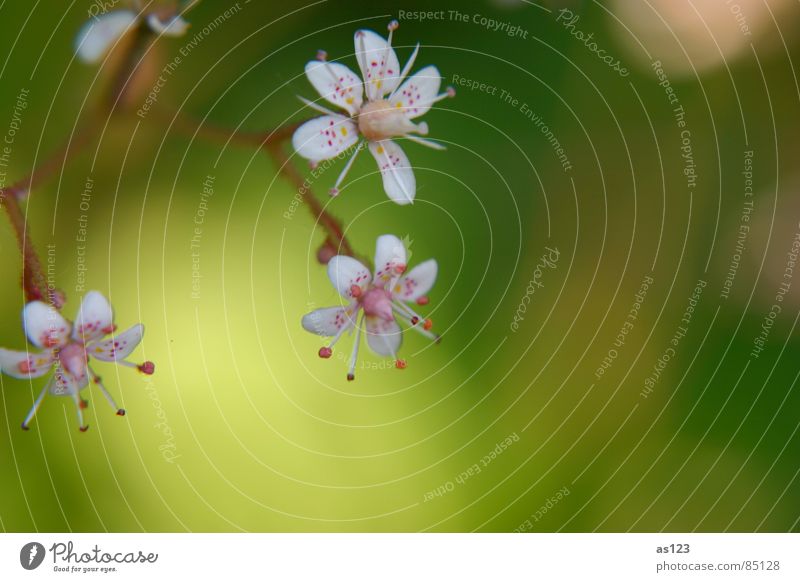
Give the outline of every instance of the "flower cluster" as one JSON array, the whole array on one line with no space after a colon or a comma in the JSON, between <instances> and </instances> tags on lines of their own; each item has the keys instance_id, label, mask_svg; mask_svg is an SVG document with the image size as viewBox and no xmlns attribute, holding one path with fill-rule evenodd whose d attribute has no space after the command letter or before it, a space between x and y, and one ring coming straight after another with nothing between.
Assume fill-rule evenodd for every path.
<instances>
[{"instance_id":1,"label":"flower cluster","mask_svg":"<svg viewBox=\"0 0 800 582\"><path fill-rule=\"evenodd\" d=\"M349 364L347 380L353 380L362 333L366 333L368 346L377 354L394 358L397 368L406 368L406 362L396 356L402 342L402 331L397 321L401 321L430 339L438 341L438 337L430 331L432 324L431 319L424 319L412 309L411 304L424 305L430 303L427 294L434 284L438 270L437 262L433 259L426 260L407 272L407 251L402 241L395 236L387 234L379 237L376 245L374 274L357 259L339 254L330 260L327 267L329 277L334 287L346 302L342 305L318 309L304 316L301 325L309 332L332 338L328 345L319 349L319 357L330 359L333 347L346 332L355 330L356 336Z\"/></svg>"},{"instance_id":2,"label":"flower cluster","mask_svg":"<svg viewBox=\"0 0 800 582\"><path fill-rule=\"evenodd\" d=\"M90 378L119 416L125 416L125 410L118 407L89 363L93 359L104 362L112 362L137 369L147 375L154 374L154 363L135 364L126 360L142 340L144 329L143 325L138 324L116 335L112 307L100 292L91 291L84 297L76 316L74 325L69 322L53 307L40 301L32 301L23 308L23 324L28 340L43 352L23 352L0 349L0 372L19 379L37 378L52 372L49 380L40 393L22 424L22 428L27 430L47 393L56 396L70 396L75 403L80 431L86 431L88 427L84 422L83 411L88 404L79 393L88 386Z\"/></svg>"},{"instance_id":3,"label":"flower cluster","mask_svg":"<svg viewBox=\"0 0 800 582\"><path fill-rule=\"evenodd\" d=\"M384 189L389 198L401 205L413 203L416 192L416 182L413 170L404 151L392 138L400 137L436 149L445 149L442 145L424 138L429 133L427 123L414 123L415 119L427 113L435 102L456 95L452 86L440 94L441 76L436 66L427 66L408 78L419 50L419 43L401 71L397 55L391 45L392 33L399 27L396 20L389 24L389 40L370 30L358 30L355 35L355 56L361 72L360 77L343 64L328 61L326 53L320 52L317 59L306 64L305 71L307 78L322 98L343 111L334 112L314 102L300 98L311 108L324 114L301 125L293 135L293 147L298 154L314 163L333 158L351 149L355 148L330 193L335 196L360 151L366 145L376 162L382 176Z\"/></svg>"}]
</instances>

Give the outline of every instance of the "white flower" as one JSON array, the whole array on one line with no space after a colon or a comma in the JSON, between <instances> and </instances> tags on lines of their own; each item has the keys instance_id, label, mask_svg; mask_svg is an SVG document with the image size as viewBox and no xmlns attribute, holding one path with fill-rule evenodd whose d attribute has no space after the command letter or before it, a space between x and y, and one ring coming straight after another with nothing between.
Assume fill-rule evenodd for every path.
<instances>
[{"instance_id":1,"label":"white flower","mask_svg":"<svg viewBox=\"0 0 800 582\"><path fill-rule=\"evenodd\" d=\"M190 25L178 15L162 20L161 16L155 13L151 13L145 16L132 10L122 9L105 12L98 16L91 18L82 26L75 40L75 48L78 58L88 64L95 64L101 61L106 54L119 40L127 32L137 27L143 18L151 29L157 34L167 36L183 36Z\"/></svg>"},{"instance_id":2,"label":"white flower","mask_svg":"<svg viewBox=\"0 0 800 582\"><path fill-rule=\"evenodd\" d=\"M144 331L143 325L139 323L121 334L114 334L116 327L113 322L113 309L101 292L91 291L84 298L78 311L74 326L51 306L38 300L28 303L23 310L23 324L30 342L45 351L37 353L25 351L21 352L0 349L0 371L15 378L30 379L45 375L52 370L53 374L37 398L22 425L22 429L27 429L47 393L57 396L70 396L75 403L81 432L89 428L84 423L82 410L89 404L80 397L80 391L87 387L90 377L119 416L125 416L125 411L119 408L89 364L91 358L105 362L113 362L138 369L142 373L150 375L154 373L154 363L148 362L138 365L124 360L141 342ZM111 338L103 340L108 334L113 334Z\"/></svg>"},{"instance_id":3,"label":"white flower","mask_svg":"<svg viewBox=\"0 0 800 582\"><path fill-rule=\"evenodd\" d=\"M432 325L431 319L424 319L414 312L409 304L424 305L428 303L427 294L435 282L438 269L437 263L433 258L425 261L406 273L407 253L402 241L393 235L384 235L377 238L374 275L370 274L369 269L357 260L346 255L336 255L328 264L328 275L333 285L346 301L346 305L318 309L304 316L301 323L305 330L319 335L333 338L328 345L319 350L319 357L328 358L332 355L332 348L345 332L356 329L356 338L349 364L348 380L353 380L362 331L366 330L368 346L378 355L391 356L396 362L396 367L405 368L406 362L396 357L402 341L401 329L397 321L402 321L429 338L438 341L439 337L429 331Z\"/></svg>"},{"instance_id":4,"label":"white flower","mask_svg":"<svg viewBox=\"0 0 800 582\"><path fill-rule=\"evenodd\" d=\"M389 40L370 30L358 30L355 35L355 55L362 74L360 78L343 64L327 61L325 53L321 51L317 59L306 64L305 71L307 78L324 99L343 110L346 114L333 112L313 102L300 98L310 107L324 114L301 125L292 136L295 152L314 163L333 158L355 146L354 151L330 192L336 195L342 182L365 143L378 164L386 194L399 205L412 203L417 190L413 170L403 150L390 138L401 137L437 149L445 149L440 144L418 137L428 135L428 126L424 122L416 124L413 120L423 115L439 100L456 95L452 86L440 95L441 75L435 66L425 67L406 80L419 50L419 43L402 71L395 51L391 46L392 33L399 26L396 20L389 24Z\"/></svg>"}]
</instances>

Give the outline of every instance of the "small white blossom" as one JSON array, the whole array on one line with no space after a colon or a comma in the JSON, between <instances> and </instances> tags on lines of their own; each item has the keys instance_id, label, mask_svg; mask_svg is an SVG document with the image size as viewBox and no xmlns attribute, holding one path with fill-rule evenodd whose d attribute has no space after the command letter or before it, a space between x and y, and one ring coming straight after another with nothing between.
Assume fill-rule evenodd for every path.
<instances>
[{"instance_id":1,"label":"small white blossom","mask_svg":"<svg viewBox=\"0 0 800 582\"><path fill-rule=\"evenodd\" d=\"M119 416L125 416L125 410L118 407L89 363L91 359L133 367L145 374L154 374L154 364L148 361L138 365L124 360L141 342L144 332L144 325L138 324L119 334L114 334L116 327L113 322L113 310L105 297L99 292L91 291L84 298L78 311L74 326L51 306L40 301L34 301L27 304L23 310L23 326L30 342L44 351L36 353L27 351L23 352L0 349L0 371L15 378L28 379L40 377L52 371L52 376L39 395L22 424L23 429L27 429L47 393L56 396L71 396L76 406L80 430L85 431L88 427L84 422L82 410L88 405L80 396L80 391L88 386L90 377ZM111 333L111 338L103 339Z\"/></svg>"},{"instance_id":2,"label":"small white blossom","mask_svg":"<svg viewBox=\"0 0 800 582\"><path fill-rule=\"evenodd\" d=\"M89 19L81 28L75 40L75 50L79 59L88 64L95 64L101 61L108 51L129 31L139 26L143 19L156 34L167 36L182 36L187 30L189 25L181 16L177 15L163 20L159 14L155 13L144 15L128 9L121 9L107 12Z\"/></svg>"},{"instance_id":3,"label":"small white blossom","mask_svg":"<svg viewBox=\"0 0 800 582\"><path fill-rule=\"evenodd\" d=\"M346 301L345 305L318 309L302 317L302 326L308 331L318 335L333 338L328 345L319 350L319 357L328 358L332 355L332 348L347 331L356 330L356 336L349 364L348 380L353 380L362 332L366 332L368 346L377 354L394 358L397 368L406 368L406 361L396 358L403 338L398 321L402 321L430 339L438 341L439 337L429 331L432 326L431 320L422 318L411 308L411 304L426 305L428 301L427 294L434 284L438 270L437 262L433 259L425 261L406 273L407 253L402 241L393 235L383 235L377 239L375 259L375 271L372 275L368 268L352 257L341 255L334 256L328 264L328 275L333 285Z\"/></svg>"},{"instance_id":4,"label":"small white blossom","mask_svg":"<svg viewBox=\"0 0 800 582\"><path fill-rule=\"evenodd\" d=\"M445 149L441 144L420 137L428 134L428 124L413 121L427 112L435 102L456 95L452 86L440 95L441 76L436 66L427 66L407 79L419 50L419 43L401 71L397 55L391 45L392 33L398 26L397 21L391 21L388 40L370 30L358 30L355 35L355 54L361 73L360 77L343 64L327 61L324 51L305 66L306 77L322 97L345 112L339 114L303 98L308 106L324 114L301 125L292 136L295 152L314 163L333 158L355 146L354 151L330 192L334 196L365 143L378 165L387 195L398 204L412 204L416 191L416 181L410 162L402 149L392 138L402 137L435 149Z\"/></svg>"}]
</instances>

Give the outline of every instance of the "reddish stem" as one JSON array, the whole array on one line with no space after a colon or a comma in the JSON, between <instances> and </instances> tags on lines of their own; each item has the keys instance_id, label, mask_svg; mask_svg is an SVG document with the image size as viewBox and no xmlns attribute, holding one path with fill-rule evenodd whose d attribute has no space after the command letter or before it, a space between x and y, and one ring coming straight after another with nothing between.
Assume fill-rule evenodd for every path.
<instances>
[{"instance_id":1,"label":"reddish stem","mask_svg":"<svg viewBox=\"0 0 800 582\"><path fill-rule=\"evenodd\" d=\"M328 213L313 193L310 187L306 185L303 177L291 162L289 157L279 143L267 143L265 149L279 167L279 169L294 185L317 222L326 232L328 236L328 240L336 246L338 254L342 254L354 257L356 256L338 220Z\"/></svg>"},{"instance_id":2,"label":"reddish stem","mask_svg":"<svg viewBox=\"0 0 800 582\"><path fill-rule=\"evenodd\" d=\"M20 207L18 197L3 190L0 193L0 203L5 209L15 233L23 259L22 264L22 287L25 294L26 301L41 300L49 299L53 304L59 303L55 293L50 294L48 288L46 279L39 259L27 231L27 223Z\"/></svg>"}]
</instances>

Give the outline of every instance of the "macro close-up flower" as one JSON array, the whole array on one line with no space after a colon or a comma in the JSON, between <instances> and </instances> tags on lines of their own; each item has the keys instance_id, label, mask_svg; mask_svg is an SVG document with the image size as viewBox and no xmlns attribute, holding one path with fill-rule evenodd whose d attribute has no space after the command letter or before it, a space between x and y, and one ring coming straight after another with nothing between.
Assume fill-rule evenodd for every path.
<instances>
[{"instance_id":1,"label":"macro close-up flower","mask_svg":"<svg viewBox=\"0 0 800 582\"><path fill-rule=\"evenodd\" d=\"M334 346L346 332L355 330L355 339L349 363L348 380L353 380L362 332L366 334L368 347L378 355L393 357L397 368L406 368L406 362L396 356L402 344L402 331L397 321L401 321L431 340L438 341L438 336L431 332L432 322L416 313L410 305L426 305L429 301L427 294L437 278L438 266L434 259L428 259L407 272L407 251L402 241L394 235L379 236L376 245L374 274L359 261L349 256L337 255L328 262L327 272L333 286L345 301L344 305L318 309L302 317L302 326L311 333L332 338L328 345L319 350L319 357L330 358Z\"/></svg>"},{"instance_id":2,"label":"macro close-up flower","mask_svg":"<svg viewBox=\"0 0 800 582\"><path fill-rule=\"evenodd\" d=\"M145 23L155 34L173 37L184 36L190 25L179 15L156 11L147 13L139 6L139 2L133 2L135 9L120 9L108 11L91 17L81 28L75 40L75 47L76 53L80 60L87 64L95 64L102 60L112 47L128 32Z\"/></svg>"},{"instance_id":3,"label":"macro close-up flower","mask_svg":"<svg viewBox=\"0 0 800 582\"><path fill-rule=\"evenodd\" d=\"M144 325L137 324L120 334L116 334L112 307L101 293L91 290L85 296L80 306L73 325L53 307L41 301L32 301L25 306L22 313L24 329L30 342L43 352L0 350L0 372L18 379L34 379L53 372L21 425L26 431L47 394L71 397L76 407L80 430L85 431L88 427L84 422L83 411L89 403L80 397L80 392L88 386L91 379L119 416L125 416L125 410L119 408L90 364L91 358L103 362L111 362L134 368L147 375L154 374L154 364L148 361L139 365L125 360L141 342L144 332Z\"/></svg>"},{"instance_id":4,"label":"macro close-up flower","mask_svg":"<svg viewBox=\"0 0 800 582\"><path fill-rule=\"evenodd\" d=\"M393 32L399 25L394 20L389 26L388 40L371 30L357 30L354 40L356 59L361 72L360 77L344 64L328 61L325 53L321 51L317 59L306 63L305 74L320 96L344 112L334 112L314 102L301 98L307 106L324 114L301 125L294 133L293 144L296 153L314 163L334 158L354 148L330 193L335 196L360 151L366 146L374 158L382 176L384 190L391 200L401 205L413 203L416 192L416 181L412 167L406 154L392 138L402 138L436 149L445 149L441 144L424 138L429 132L427 123L413 121L429 111L434 104L455 94L453 87L440 94L441 76L436 66L428 65L408 78L419 51L419 43L401 71L398 58L391 44Z\"/></svg>"}]
</instances>

